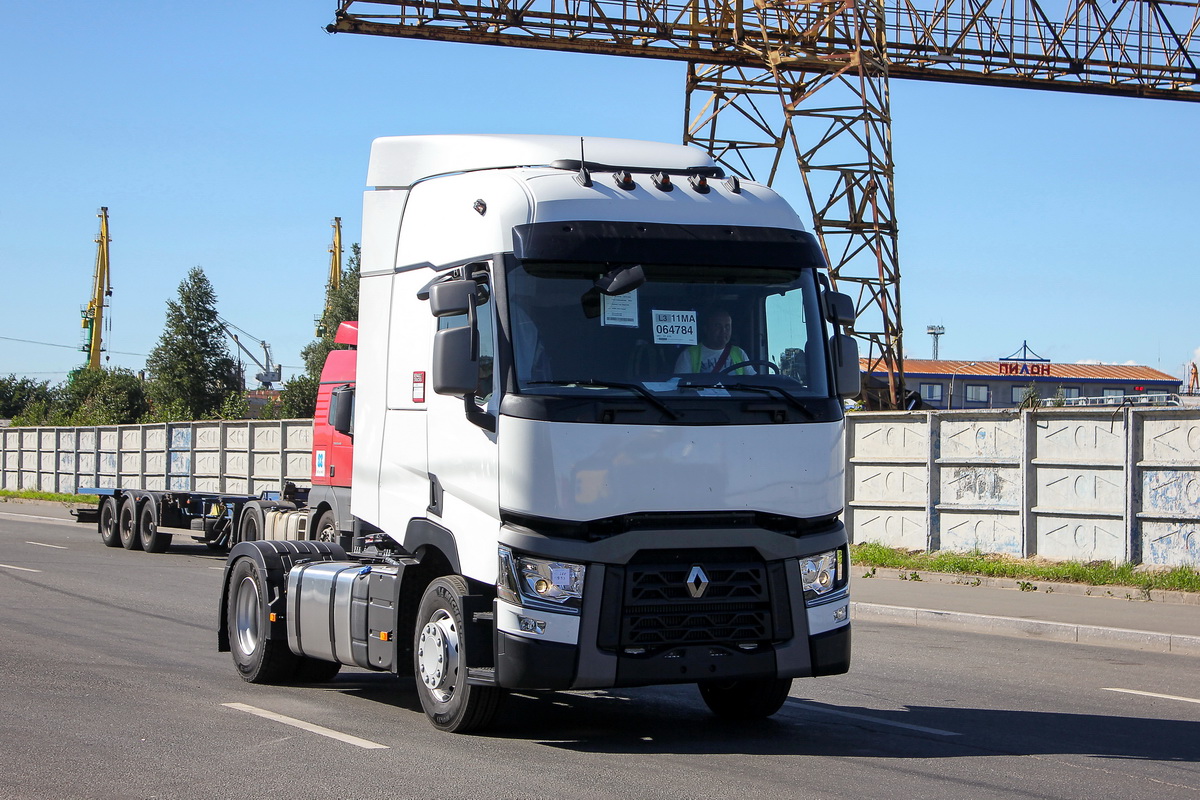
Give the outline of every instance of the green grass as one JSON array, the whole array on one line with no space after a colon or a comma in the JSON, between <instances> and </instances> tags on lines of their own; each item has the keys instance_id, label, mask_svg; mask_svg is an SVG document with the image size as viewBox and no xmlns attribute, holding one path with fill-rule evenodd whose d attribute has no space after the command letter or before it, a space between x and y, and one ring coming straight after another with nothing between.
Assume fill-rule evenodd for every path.
<instances>
[{"instance_id":1,"label":"green grass","mask_svg":"<svg viewBox=\"0 0 1200 800\"><path fill-rule=\"evenodd\" d=\"M874 543L863 543L851 546L851 562L857 566L896 569L908 573L933 572L1026 580L1056 581L1102 586L1126 586L1147 590L1163 590L1200 592L1200 572L1191 567L1178 567L1167 570L1152 570L1128 564L1115 564L1106 561L1092 562L1053 562L1014 558L990 554L939 552L930 553L899 550Z\"/></svg>"},{"instance_id":2,"label":"green grass","mask_svg":"<svg viewBox=\"0 0 1200 800\"><path fill-rule=\"evenodd\" d=\"M96 497L92 495L80 495L34 491L24 490L20 491L0 490L0 502L6 499L14 499L37 500L68 503L77 503L96 504Z\"/></svg>"}]
</instances>

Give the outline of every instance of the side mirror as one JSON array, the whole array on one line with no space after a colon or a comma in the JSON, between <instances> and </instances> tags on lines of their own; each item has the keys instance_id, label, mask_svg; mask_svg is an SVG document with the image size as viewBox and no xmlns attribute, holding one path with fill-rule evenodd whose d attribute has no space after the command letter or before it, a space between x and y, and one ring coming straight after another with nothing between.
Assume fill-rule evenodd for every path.
<instances>
[{"instance_id":1,"label":"side mirror","mask_svg":"<svg viewBox=\"0 0 1200 800\"><path fill-rule=\"evenodd\" d=\"M823 296L825 303L825 311L827 319L838 325L852 325L855 321L856 317L853 300L849 295L838 292L826 291Z\"/></svg>"},{"instance_id":2,"label":"side mirror","mask_svg":"<svg viewBox=\"0 0 1200 800\"><path fill-rule=\"evenodd\" d=\"M436 317L453 316L467 314L477 297L477 283L472 280L452 280L431 285L429 295L431 313Z\"/></svg>"},{"instance_id":3,"label":"side mirror","mask_svg":"<svg viewBox=\"0 0 1200 800\"><path fill-rule=\"evenodd\" d=\"M478 363L473 352L473 336L474 332L470 326L438 330L434 336L432 370L432 388L436 394L458 396L473 395L476 391L479 379Z\"/></svg>"},{"instance_id":4,"label":"side mirror","mask_svg":"<svg viewBox=\"0 0 1200 800\"><path fill-rule=\"evenodd\" d=\"M354 386L346 385L334 389L331 394L329 414L329 421L334 430L345 435L353 435L353 417L355 390Z\"/></svg>"},{"instance_id":5,"label":"side mirror","mask_svg":"<svg viewBox=\"0 0 1200 800\"><path fill-rule=\"evenodd\" d=\"M842 398L853 398L861 393L861 373L857 340L850 336L842 334L834 334L829 341L831 353L833 358L834 376L838 393Z\"/></svg>"}]
</instances>

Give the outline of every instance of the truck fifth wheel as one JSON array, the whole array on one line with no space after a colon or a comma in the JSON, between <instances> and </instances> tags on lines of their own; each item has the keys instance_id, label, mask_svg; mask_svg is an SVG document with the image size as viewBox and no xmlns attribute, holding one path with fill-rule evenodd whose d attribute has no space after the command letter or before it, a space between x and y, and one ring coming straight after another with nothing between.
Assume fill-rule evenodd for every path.
<instances>
[{"instance_id":1,"label":"truck fifth wheel","mask_svg":"<svg viewBox=\"0 0 1200 800\"><path fill-rule=\"evenodd\" d=\"M613 139L546 136L414 136L377 139L372 148L363 213L361 295L354 350L335 352L322 384L314 433L314 489L342 493L301 540L244 538L230 549L222 591L219 640L247 681L309 681L331 676L341 664L413 676L423 707L436 728L463 732L487 726L507 689L587 689L692 683L715 715L737 718L767 717L782 707L793 678L845 673L850 660L847 534L843 525L844 399L859 392L856 342L840 330L855 316L851 298L830 290L819 245L787 204L768 187L726 176L705 153L688 147Z\"/></svg>"}]
</instances>

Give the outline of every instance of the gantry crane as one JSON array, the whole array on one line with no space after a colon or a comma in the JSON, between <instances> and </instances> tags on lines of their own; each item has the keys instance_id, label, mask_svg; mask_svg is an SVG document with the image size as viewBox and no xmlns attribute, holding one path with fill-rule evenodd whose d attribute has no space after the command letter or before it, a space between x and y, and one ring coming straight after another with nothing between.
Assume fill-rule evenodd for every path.
<instances>
[{"instance_id":1,"label":"gantry crane","mask_svg":"<svg viewBox=\"0 0 1200 800\"><path fill-rule=\"evenodd\" d=\"M343 251L341 235L341 217L335 217L330 225L334 230L332 243L329 249L330 257L329 273L326 290L325 314L316 320L316 336L324 337L327 331L323 321L331 309L333 296L340 288L342 273L342 257Z\"/></svg>"},{"instance_id":2,"label":"gantry crane","mask_svg":"<svg viewBox=\"0 0 1200 800\"><path fill-rule=\"evenodd\" d=\"M100 357L102 350L102 333L104 310L112 293L110 281L109 246L110 242L107 207L101 207L97 215L100 220L100 229L96 240L97 248L91 297L86 308L82 310L82 327L86 332L86 342L80 349L88 355L86 369L97 370L101 368Z\"/></svg>"},{"instance_id":3,"label":"gantry crane","mask_svg":"<svg viewBox=\"0 0 1200 800\"><path fill-rule=\"evenodd\" d=\"M875 407L899 407L904 402L899 270L891 145L889 79L898 78L1180 100L1200 100L1199 0L795 0L339 0L330 31L678 60L687 62L684 142L704 146L728 170L773 184L790 161L799 167L817 234L839 288L856 296L855 334L864 342L869 372L886 371L889 381L866 399Z\"/></svg>"}]
</instances>

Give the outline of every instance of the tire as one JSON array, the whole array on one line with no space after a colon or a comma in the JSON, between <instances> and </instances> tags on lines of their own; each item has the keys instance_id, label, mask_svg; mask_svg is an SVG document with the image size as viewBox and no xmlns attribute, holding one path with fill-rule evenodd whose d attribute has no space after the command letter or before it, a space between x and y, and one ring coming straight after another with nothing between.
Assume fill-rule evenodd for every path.
<instances>
[{"instance_id":1,"label":"tire","mask_svg":"<svg viewBox=\"0 0 1200 800\"><path fill-rule=\"evenodd\" d=\"M142 505L138 520L138 533L142 549L149 553L161 553L166 551L172 542L172 534L158 533L156 501L152 498L148 498Z\"/></svg>"},{"instance_id":2,"label":"tire","mask_svg":"<svg viewBox=\"0 0 1200 800\"><path fill-rule=\"evenodd\" d=\"M698 687L702 698L711 711L719 717L732 720L754 720L769 717L780 709L789 695L792 679L773 679L767 678L701 683Z\"/></svg>"},{"instance_id":3,"label":"tire","mask_svg":"<svg viewBox=\"0 0 1200 800\"><path fill-rule=\"evenodd\" d=\"M98 530L103 544L108 547L121 547L122 543L118 525L119 507L115 497L110 496L104 498L100 504L98 520Z\"/></svg>"},{"instance_id":4,"label":"tire","mask_svg":"<svg viewBox=\"0 0 1200 800\"><path fill-rule=\"evenodd\" d=\"M335 516L332 510L326 510L319 517L314 529L313 540L340 544L340 533L337 529Z\"/></svg>"},{"instance_id":5,"label":"tire","mask_svg":"<svg viewBox=\"0 0 1200 800\"><path fill-rule=\"evenodd\" d=\"M423 708L434 727L444 731L463 733L484 728L494 720L503 694L498 687L469 685L462 599L469 592L465 580L458 575L436 578L426 589L420 603L414 630L413 658L417 692Z\"/></svg>"},{"instance_id":6,"label":"tire","mask_svg":"<svg viewBox=\"0 0 1200 800\"><path fill-rule=\"evenodd\" d=\"M230 577L226 610L230 649L236 667L243 680L252 683L280 683L292 680L298 665L298 657L293 654L285 641L265 638L269 628L268 608L269 586L258 566L251 558L240 558L233 566Z\"/></svg>"},{"instance_id":7,"label":"tire","mask_svg":"<svg viewBox=\"0 0 1200 800\"><path fill-rule=\"evenodd\" d=\"M243 507L239 522L238 541L256 541L261 538L264 528L264 519L262 509L256 505L248 504Z\"/></svg>"},{"instance_id":8,"label":"tire","mask_svg":"<svg viewBox=\"0 0 1200 800\"><path fill-rule=\"evenodd\" d=\"M118 534L121 545L127 550L142 550L141 540L138 534L138 524L137 503L135 498L131 496L126 496L121 503L118 516Z\"/></svg>"}]
</instances>

